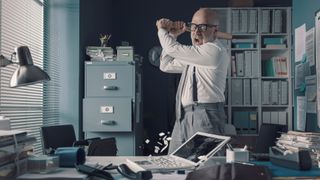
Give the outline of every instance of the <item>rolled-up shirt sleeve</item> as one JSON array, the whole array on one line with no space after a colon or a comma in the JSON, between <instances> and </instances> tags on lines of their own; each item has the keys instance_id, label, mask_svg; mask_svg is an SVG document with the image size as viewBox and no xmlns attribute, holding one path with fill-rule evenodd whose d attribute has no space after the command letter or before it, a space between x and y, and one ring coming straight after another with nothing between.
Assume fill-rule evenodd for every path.
<instances>
[{"instance_id":1,"label":"rolled-up shirt sleeve","mask_svg":"<svg viewBox=\"0 0 320 180\"><path fill-rule=\"evenodd\" d=\"M171 36L169 34L165 29L159 29L158 32L158 36L162 47L164 52L166 53L177 61L181 61L181 63L185 64L189 64L197 66L202 66L208 68L217 68L220 62L219 61L219 57L221 53L221 48L214 43L210 42L204 44L199 46L193 46L183 45L178 42Z\"/></svg>"},{"instance_id":2,"label":"rolled-up shirt sleeve","mask_svg":"<svg viewBox=\"0 0 320 180\"><path fill-rule=\"evenodd\" d=\"M160 57L160 70L164 72L171 73L182 73L183 70L185 66L185 64L181 63L182 62L176 60L172 57L170 55L166 54L164 50L163 50Z\"/></svg>"}]
</instances>

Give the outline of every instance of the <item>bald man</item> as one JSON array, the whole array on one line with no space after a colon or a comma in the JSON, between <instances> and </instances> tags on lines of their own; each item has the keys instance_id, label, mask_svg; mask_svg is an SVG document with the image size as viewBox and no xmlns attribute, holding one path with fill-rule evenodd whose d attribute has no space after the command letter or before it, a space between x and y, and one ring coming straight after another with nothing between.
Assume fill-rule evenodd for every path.
<instances>
[{"instance_id":1,"label":"bald man","mask_svg":"<svg viewBox=\"0 0 320 180\"><path fill-rule=\"evenodd\" d=\"M207 8L201 8L193 15L192 22L187 24L183 22L173 22L168 19L161 19L156 22L160 43L163 49L160 64L160 68L163 72L172 73L182 73L177 91L176 102L176 120L172 134L172 139L169 148L169 154L175 150L190 137L198 131L216 134L224 134L225 115L224 110L224 104L225 98L224 94L225 88L227 71L230 59L226 49L216 37L219 24L217 13L211 9ZM191 32L192 45L184 45L179 43L176 39L187 30Z\"/></svg>"}]
</instances>

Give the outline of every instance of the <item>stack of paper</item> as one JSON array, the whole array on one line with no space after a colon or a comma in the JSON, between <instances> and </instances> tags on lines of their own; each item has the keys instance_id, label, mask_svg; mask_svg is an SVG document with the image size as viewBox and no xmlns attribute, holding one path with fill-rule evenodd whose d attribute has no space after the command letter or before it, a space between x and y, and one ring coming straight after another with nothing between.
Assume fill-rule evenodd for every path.
<instances>
[{"instance_id":1,"label":"stack of paper","mask_svg":"<svg viewBox=\"0 0 320 180\"><path fill-rule=\"evenodd\" d=\"M277 141L276 144L278 147L291 151L296 151L300 149L304 149L309 151L311 156L312 161L314 166L318 166L318 163L320 155L320 133L310 132L309 132L288 131L287 133L283 133Z\"/></svg>"},{"instance_id":2,"label":"stack of paper","mask_svg":"<svg viewBox=\"0 0 320 180\"><path fill-rule=\"evenodd\" d=\"M32 143L36 141L37 140L33 137L27 136L27 132L25 131L13 130L0 130L0 179L14 179L14 178L22 173L26 172L27 168L26 164L26 160L28 155L28 153L33 151L33 148Z\"/></svg>"}]
</instances>

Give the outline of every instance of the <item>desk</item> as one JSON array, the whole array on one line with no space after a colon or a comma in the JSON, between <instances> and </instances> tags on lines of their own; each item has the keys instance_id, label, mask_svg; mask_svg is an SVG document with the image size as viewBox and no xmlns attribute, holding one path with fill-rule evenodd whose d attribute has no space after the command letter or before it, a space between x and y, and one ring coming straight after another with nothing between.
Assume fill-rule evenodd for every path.
<instances>
[{"instance_id":1,"label":"desk","mask_svg":"<svg viewBox=\"0 0 320 180\"><path fill-rule=\"evenodd\" d=\"M88 177L88 176L78 172L75 168L59 168L59 171L53 172L55 173L41 174L34 174L30 173L24 174L18 177L17 179L20 180L27 180L48 179L52 180L57 179L62 179L83 180L92 179ZM115 156L117 157L109 156L105 156L101 157L97 156L90 156L86 158L86 163L90 164L94 164L98 163L104 166L109 164L110 162L114 165L119 165L126 162L126 159L129 158L133 160L140 160L144 157L142 156ZM153 179L158 180L167 180L171 179L178 180L183 180L186 178L186 174L175 174L177 173L165 174L153 173ZM116 170L112 170L110 171L109 171L116 180L121 179L126 180L124 179L128 179L119 174L118 174Z\"/></svg>"},{"instance_id":2,"label":"desk","mask_svg":"<svg viewBox=\"0 0 320 180\"><path fill-rule=\"evenodd\" d=\"M293 170L274 165L269 162L253 162L257 165L263 165L268 167L273 175L273 179L294 179L298 178L307 177L314 179L315 177L320 179L320 169L314 169L310 171L303 171ZM18 177L18 180L44 179L61 179L64 177L63 179L90 179L86 175L79 173L73 168L61 168L57 173L45 174L32 174L28 173ZM100 157L90 156L92 157L87 157L86 162L92 164L98 163L105 166L110 163L114 165L118 165L126 162L126 159L129 158L133 160L141 160L142 156L115 156L117 157L110 156L106 156ZM175 174L177 173L165 174L153 173L153 179L158 180L167 180L171 179L178 180L184 180L186 177L186 173L185 175ZM217 164L225 162L225 157L214 157L208 160L205 165ZM116 170L112 170L114 171L109 171L114 177L116 179L126 179L119 175Z\"/></svg>"}]
</instances>

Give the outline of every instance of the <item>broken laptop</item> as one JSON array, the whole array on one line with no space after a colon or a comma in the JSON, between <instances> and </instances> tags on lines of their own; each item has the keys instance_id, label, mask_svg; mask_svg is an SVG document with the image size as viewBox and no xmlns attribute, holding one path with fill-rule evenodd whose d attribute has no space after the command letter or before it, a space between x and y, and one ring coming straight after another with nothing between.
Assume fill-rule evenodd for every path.
<instances>
[{"instance_id":1,"label":"broken laptop","mask_svg":"<svg viewBox=\"0 0 320 180\"><path fill-rule=\"evenodd\" d=\"M127 164L132 170L136 172L145 170L158 171L166 171L182 169L194 169L209 158L219 151L231 138L227 136L218 135L200 132L197 132L178 148L174 152L169 155L163 156L154 156L144 157L138 160L127 159Z\"/></svg>"}]
</instances>

